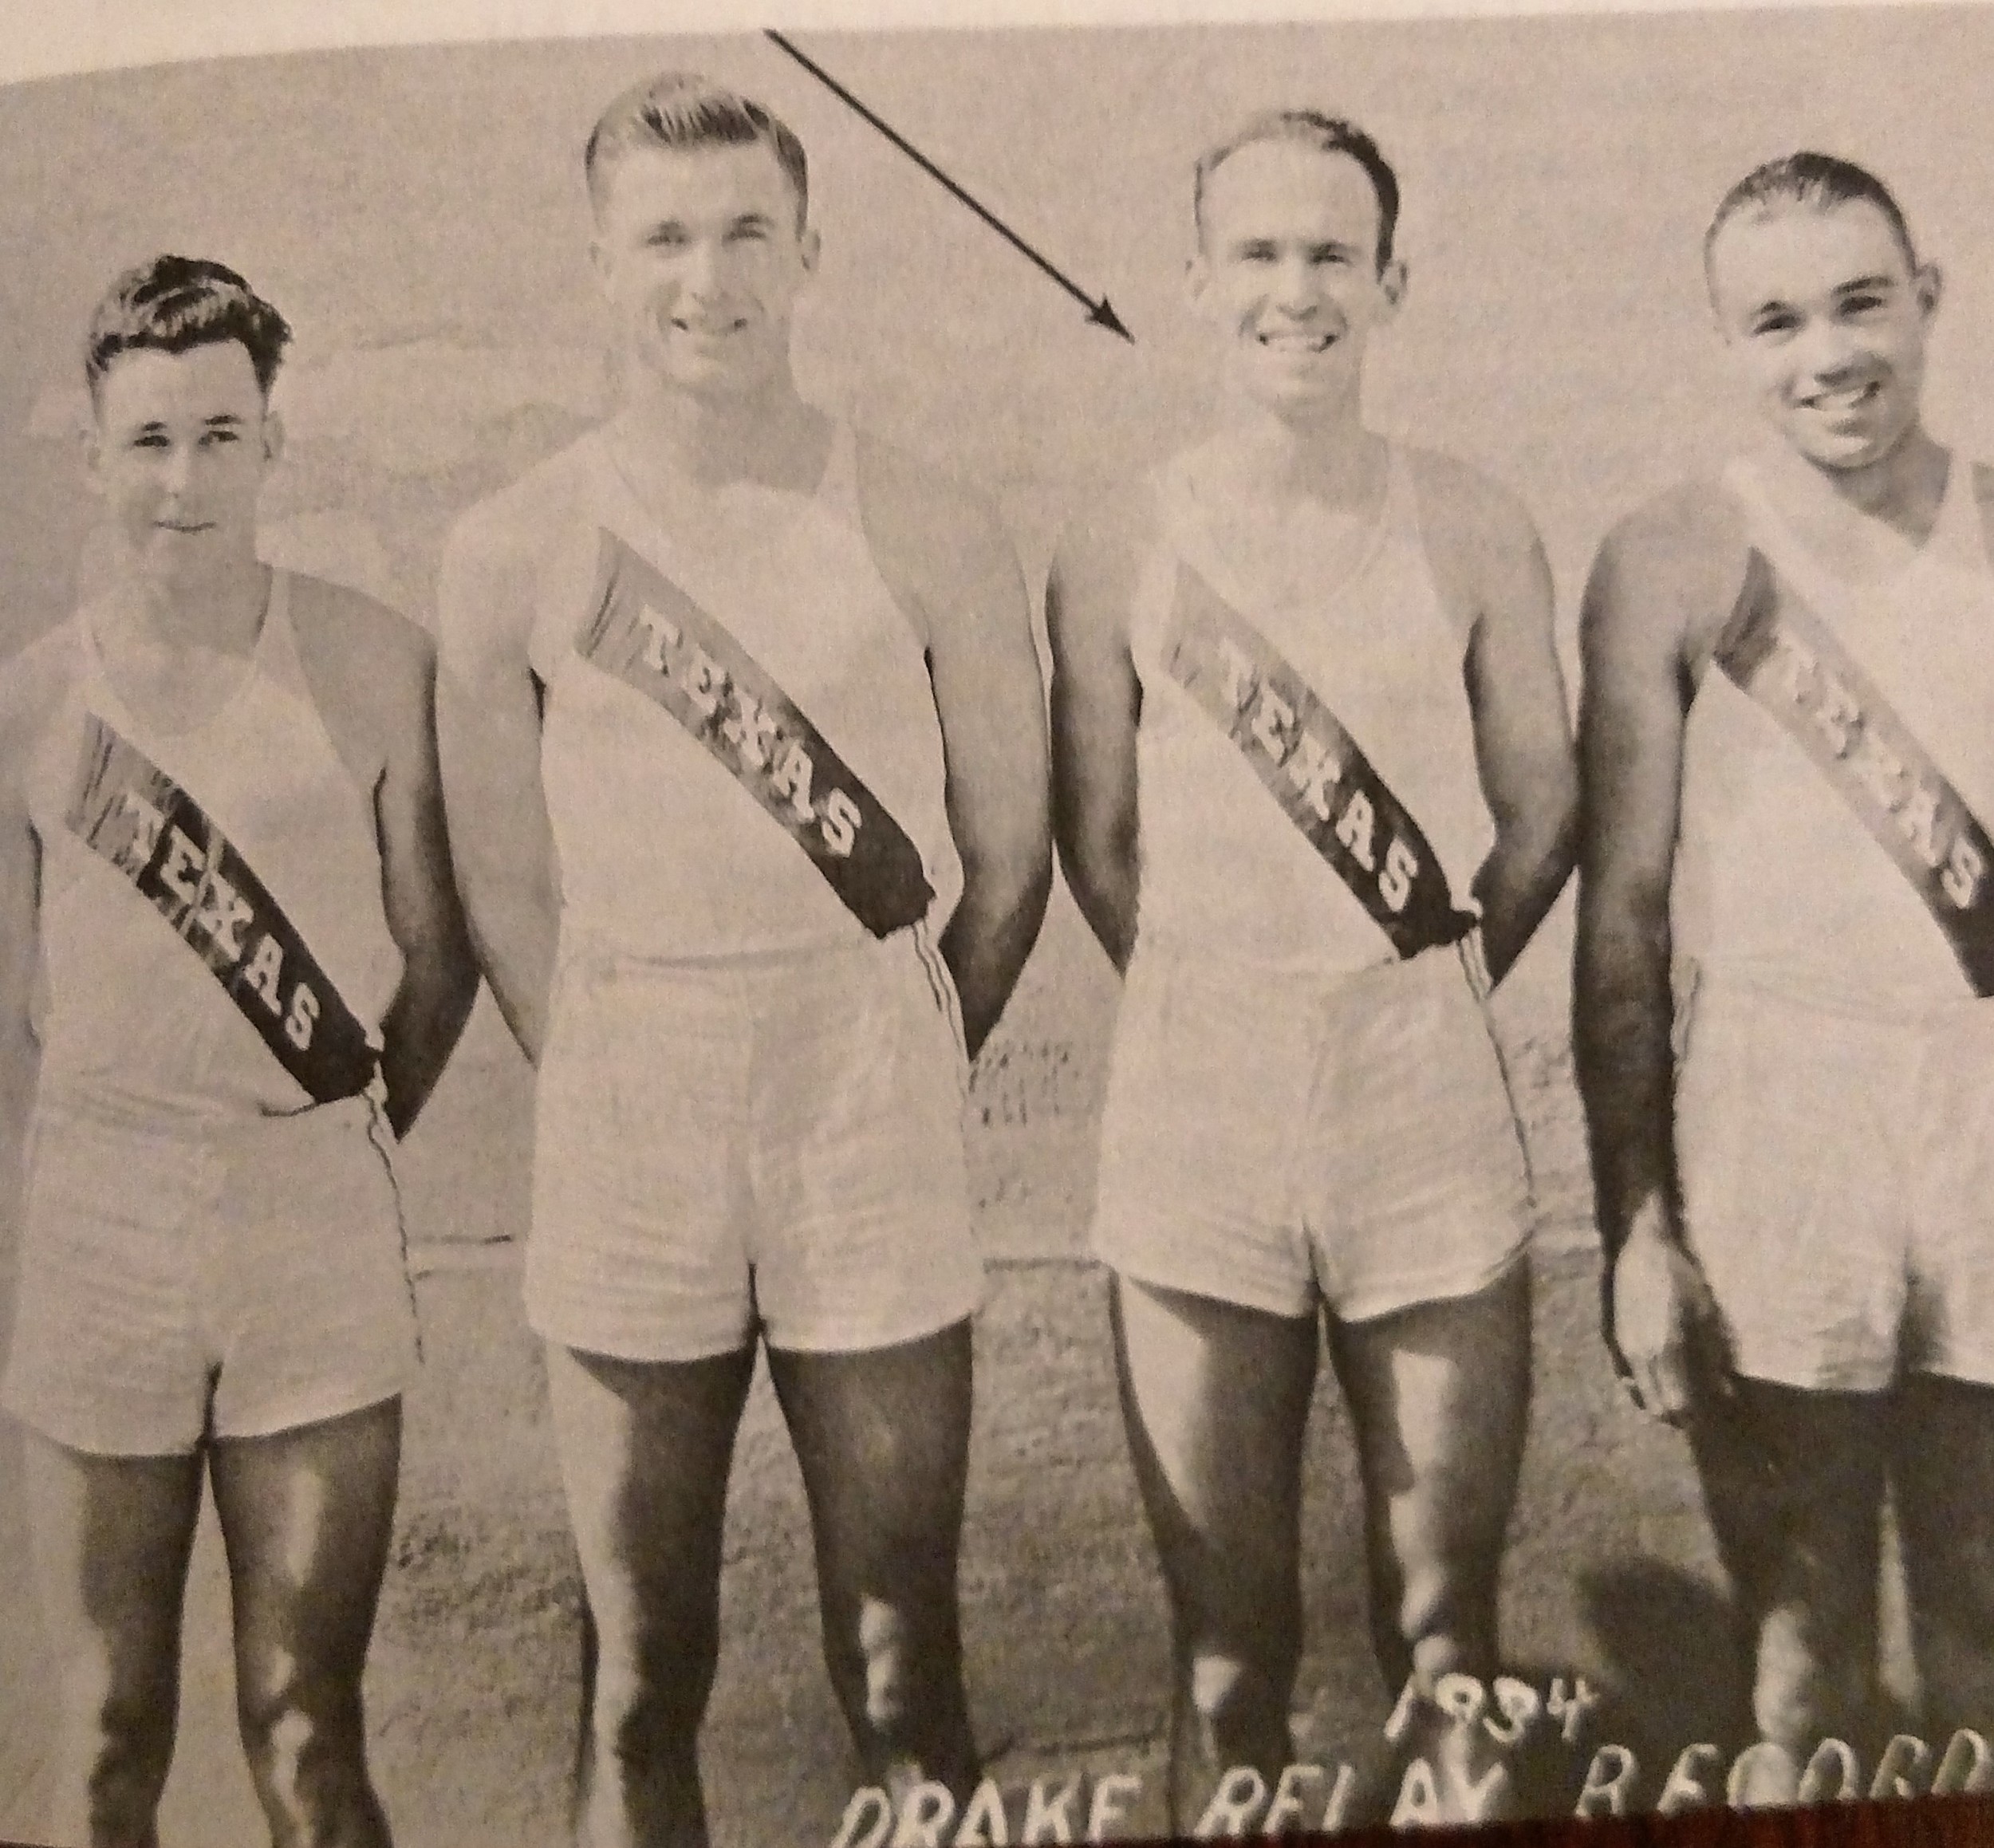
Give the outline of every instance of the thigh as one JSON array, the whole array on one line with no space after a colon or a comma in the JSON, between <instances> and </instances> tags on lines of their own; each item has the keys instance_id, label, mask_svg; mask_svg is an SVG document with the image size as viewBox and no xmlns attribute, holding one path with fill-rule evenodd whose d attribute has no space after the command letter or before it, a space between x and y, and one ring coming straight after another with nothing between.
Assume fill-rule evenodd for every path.
<instances>
[{"instance_id":1,"label":"thigh","mask_svg":"<svg viewBox=\"0 0 1994 1848\"><path fill-rule=\"evenodd\" d=\"M247 1712L294 1700L306 1705L356 1703L391 1540L401 1438L401 1401L398 1398L290 1431L215 1442L210 1468L230 1570L234 1614L238 1703Z\"/></svg>"},{"instance_id":2,"label":"thigh","mask_svg":"<svg viewBox=\"0 0 1994 1848\"><path fill-rule=\"evenodd\" d=\"M1781 1604L1819 1612L1824 1619L1854 1621L1874 1608L1889 1403L1882 1394L1814 1392L1740 1377L1728 1397L1702 1404L1688 1429L1712 1526L1725 1564L1749 1615L1756 1620Z\"/></svg>"},{"instance_id":3,"label":"thigh","mask_svg":"<svg viewBox=\"0 0 1994 1848\"><path fill-rule=\"evenodd\" d=\"M961 1321L931 1336L870 1352L832 1354L770 1350L770 1373L796 1448L815 1528L822 1589L828 1602L864 1594L891 1599L902 1582L940 1574L952 1586L962 1519L971 1413L971 1336L968 1322Z\"/></svg>"},{"instance_id":4,"label":"thigh","mask_svg":"<svg viewBox=\"0 0 1994 1848\"><path fill-rule=\"evenodd\" d=\"M1317 1365L1318 1333L1314 1317L1287 1318L1117 1278L1113 1302L1121 1394L1137 1476L1180 1621L1263 1619L1271 1611L1287 1615L1297 1600L1301 1452Z\"/></svg>"},{"instance_id":5,"label":"thigh","mask_svg":"<svg viewBox=\"0 0 1994 1848\"><path fill-rule=\"evenodd\" d=\"M550 1402L561 1470L606 1676L626 1676L656 1647L674 1648L687 1640L706 1647L717 1620L719 1574L728 1470L755 1361L752 1348L684 1363L628 1361L548 1345L546 1356Z\"/></svg>"},{"instance_id":6,"label":"thigh","mask_svg":"<svg viewBox=\"0 0 1994 1848\"><path fill-rule=\"evenodd\" d=\"M1423 1303L1365 1321L1332 1321L1330 1347L1352 1415L1372 1530L1402 1559L1421 1555L1444 1562L1463 1556L1484 1560L1492 1570L1512 1505L1527 1432L1531 1369L1531 1289L1528 1263L1520 1261L1473 1295Z\"/></svg>"},{"instance_id":7,"label":"thigh","mask_svg":"<svg viewBox=\"0 0 1994 1848\"><path fill-rule=\"evenodd\" d=\"M63 1674L83 1673L93 1698L108 1694L113 1704L156 1702L170 1714L176 1684L183 1584L201 1498L200 1460L197 1456L104 1457L73 1451L30 1429L24 1432L23 1475L35 1578L45 1624Z\"/></svg>"}]
</instances>

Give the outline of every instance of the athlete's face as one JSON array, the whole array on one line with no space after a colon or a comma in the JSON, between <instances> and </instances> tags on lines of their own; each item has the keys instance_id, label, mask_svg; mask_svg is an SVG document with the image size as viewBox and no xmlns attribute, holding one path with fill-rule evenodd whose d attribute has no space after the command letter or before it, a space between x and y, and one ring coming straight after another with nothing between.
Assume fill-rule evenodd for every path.
<instances>
[{"instance_id":1,"label":"athlete's face","mask_svg":"<svg viewBox=\"0 0 1994 1848\"><path fill-rule=\"evenodd\" d=\"M1227 158L1208 178L1204 198L1200 250L1191 268L1192 294L1196 309L1225 343L1228 374L1250 396L1277 410L1298 411L1354 405L1368 335L1395 313L1404 289L1404 267L1394 260L1380 270L1377 260L1381 207L1370 177L1353 157L1291 141L1251 143Z\"/></svg>"},{"instance_id":2,"label":"athlete's face","mask_svg":"<svg viewBox=\"0 0 1994 1848\"><path fill-rule=\"evenodd\" d=\"M140 348L116 356L98 381L85 454L89 473L135 566L148 573L169 577L254 557L258 502L266 471L281 447L281 427L268 410L246 348L233 340L200 345L177 354Z\"/></svg>"},{"instance_id":3,"label":"athlete's face","mask_svg":"<svg viewBox=\"0 0 1994 1848\"><path fill-rule=\"evenodd\" d=\"M786 373L792 309L817 260L817 238L798 225L796 195L771 149L758 143L685 150L645 149L625 155L609 172L598 212L593 256L601 281L618 318L626 357L668 384L700 395L734 396L759 388Z\"/></svg>"},{"instance_id":4,"label":"athlete's face","mask_svg":"<svg viewBox=\"0 0 1994 1848\"><path fill-rule=\"evenodd\" d=\"M1887 457L1917 424L1928 330L1940 296L1940 276L1931 266L1913 266L1883 211L1866 199L1820 210L1799 203L1766 215L1740 214L1720 229L1709 255L1712 299L1720 329L1741 362L1764 416L1798 453L1819 467L1841 471L1867 467Z\"/></svg>"}]
</instances>

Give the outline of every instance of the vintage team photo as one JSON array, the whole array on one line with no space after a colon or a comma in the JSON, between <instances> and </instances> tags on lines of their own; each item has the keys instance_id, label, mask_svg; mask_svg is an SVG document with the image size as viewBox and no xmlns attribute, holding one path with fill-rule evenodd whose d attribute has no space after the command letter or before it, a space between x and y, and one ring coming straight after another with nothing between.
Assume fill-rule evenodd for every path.
<instances>
[{"instance_id":1,"label":"vintage team photo","mask_svg":"<svg viewBox=\"0 0 1994 1848\"><path fill-rule=\"evenodd\" d=\"M0 1838L50 1844L909 1847L1198 1837L1994 1790L1994 181L1976 154L1994 85L1994 11L1909 6L910 32L796 30L298 49L49 74L0 85Z\"/></svg>"}]
</instances>

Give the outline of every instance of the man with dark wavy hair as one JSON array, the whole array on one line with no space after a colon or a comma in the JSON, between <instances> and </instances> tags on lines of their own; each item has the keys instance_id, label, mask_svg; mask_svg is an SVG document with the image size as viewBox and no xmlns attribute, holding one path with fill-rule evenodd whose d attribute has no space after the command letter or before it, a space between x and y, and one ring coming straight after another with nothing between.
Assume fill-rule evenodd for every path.
<instances>
[{"instance_id":1,"label":"man with dark wavy hair","mask_svg":"<svg viewBox=\"0 0 1994 1848\"><path fill-rule=\"evenodd\" d=\"M21 1284L3 1402L26 1425L27 1513L57 1665L53 1840L98 1844L148 1842L174 1744L182 1591L205 1476L211 1483L229 1558L241 1736L274 1840L385 1844L388 1832L366 1768L361 1682L396 1501L402 1392L417 1350L392 1156L462 1030L477 976L448 862L434 744L432 651L420 629L356 593L264 565L256 554L257 497L282 437L267 396L290 332L277 311L220 263L165 255L121 277L97 309L86 344L89 471L112 538L110 581L82 609L0 671L0 1231L20 1220Z\"/></svg>"}]
</instances>

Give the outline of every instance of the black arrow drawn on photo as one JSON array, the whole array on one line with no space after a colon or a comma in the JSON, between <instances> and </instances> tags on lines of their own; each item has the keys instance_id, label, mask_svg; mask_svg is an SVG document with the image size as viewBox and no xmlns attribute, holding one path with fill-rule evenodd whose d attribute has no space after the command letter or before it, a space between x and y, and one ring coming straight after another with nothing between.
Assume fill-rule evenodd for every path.
<instances>
[{"instance_id":1,"label":"black arrow drawn on photo","mask_svg":"<svg viewBox=\"0 0 1994 1848\"><path fill-rule=\"evenodd\" d=\"M1088 320L1133 344L1133 337L1115 313L1105 294L1097 301L781 33L765 28L765 36L822 83L843 102L1089 310Z\"/></svg>"}]
</instances>

